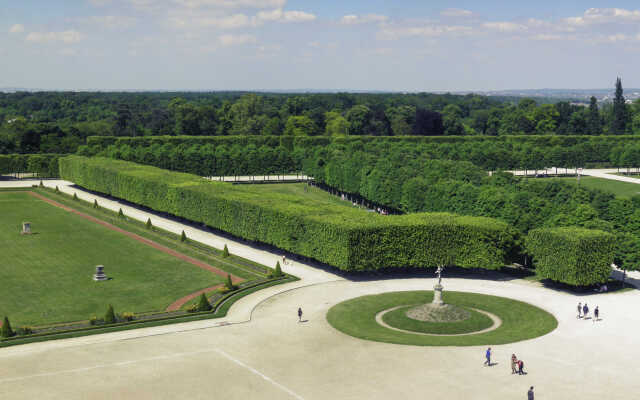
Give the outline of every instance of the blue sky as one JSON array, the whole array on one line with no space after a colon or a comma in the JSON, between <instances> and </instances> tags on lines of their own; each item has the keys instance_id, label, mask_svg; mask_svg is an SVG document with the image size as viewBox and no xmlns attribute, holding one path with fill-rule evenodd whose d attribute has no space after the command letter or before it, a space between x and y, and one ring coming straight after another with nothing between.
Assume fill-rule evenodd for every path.
<instances>
[{"instance_id":1,"label":"blue sky","mask_svg":"<svg viewBox=\"0 0 640 400\"><path fill-rule=\"evenodd\" d=\"M356 1L280 0L5 0L0 12L0 86L53 89L221 90L316 89L421 91L493 90L527 88L593 88L612 87L616 76L622 76L624 87L640 87L640 4L636 1L603 2L521 1L400 1L362 0Z\"/></svg>"}]
</instances>

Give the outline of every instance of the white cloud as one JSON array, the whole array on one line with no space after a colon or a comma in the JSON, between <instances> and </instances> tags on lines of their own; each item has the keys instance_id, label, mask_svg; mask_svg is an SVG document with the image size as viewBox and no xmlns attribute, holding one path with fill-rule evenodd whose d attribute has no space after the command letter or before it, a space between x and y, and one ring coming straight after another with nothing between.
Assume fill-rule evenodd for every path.
<instances>
[{"instance_id":1,"label":"white cloud","mask_svg":"<svg viewBox=\"0 0 640 400\"><path fill-rule=\"evenodd\" d=\"M111 29L119 29L132 27L136 24L137 20L135 17L125 16L117 16L110 15L106 16L92 16L78 19L79 22L92 25L99 25Z\"/></svg>"},{"instance_id":2,"label":"white cloud","mask_svg":"<svg viewBox=\"0 0 640 400\"><path fill-rule=\"evenodd\" d=\"M243 14L235 14L233 15L224 16L202 17L195 18L189 17L174 17L169 19L171 24L175 27L183 28L198 27L210 27L220 29L235 29L255 25L251 18Z\"/></svg>"},{"instance_id":3,"label":"white cloud","mask_svg":"<svg viewBox=\"0 0 640 400\"><path fill-rule=\"evenodd\" d=\"M483 24L483 28L484 27L488 29L503 32L510 32L525 31L529 28L524 25L516 23L503 21L501 22L488 22Z\"/></svg>"},{"instance_id":4,"label":"white cloud","mask_svg":"<svg viewBox=\"0 0 640 400\"><path fill-rule=\"evenodd\" d=\"M227 47L231 46L242 45L250 43L255 43L256 39L255 36L247 34L234 35L230 34L226 34L218 37L218 41L222 46Z\"/></svg>"},{"instance_id":5,"label":"white cloud","mask_svg":"<svg viewBox=\"0 0 640 400\"><path fill-rule=\"evenodd\" d=\"M107 5L111 3L113 1L111 0L88 0L89 3L94 6L98 7L102 7Z\"/></svg>"},{"instance_id":6,"label":"white cloud","mask_svg":"<svg viewBox=\"0 0 640 400\"><path fill-rule=\"evenodd\" d=\"M257 8L261 9L272 8L282 8L286 5L286 0L173 0L178 4L187 8L195 9L196 8L213 7L220 8L218 7L229 8Z\"/></svg>"},{"instance_id":7,"label":"white cloud","mask_svg":"<svg viewBox=\"0 0 640 400\"><path fill-rule=\"evenodd\" d=\"M287 22L306 22L316 20L316 15L302 11L285 11L283 17L280 21Z\"/></svg>"},{"instance_id":8,"label":"white cloud","mask_svg":"<svg viewBox=\"0 0 640 400\"><path fill-rule=\"evenodd\" d=\"M566 22L572 25L579 26L583 26L595 24L628 22L635 22L640 21L640 10L630 10L615 8L591 8L586 10L582 16L576 17L571 17L566 19Z\"/></svg>"},{"instance_id":9,"label":"white cloud","mask_svg":"<svg viewBox=\"0 0 640 400\"><path fill-rule=\"evenodd\" d=\"M9 30L9 33L15 34L16 33L20 33L24 32L24 26L21 24L15 24L11 26Z\"/></svg>"},{"instance_id":10,"label":"white cloud","mask_svg":"<svg viewBox=\"0 0 640 400\"><path fill-rule=\"evenodd\" d=\"M368 14L360 16L356 15L346 15L341 18L340 23L346 25L351 25L369 23L380 23L388 21L388 17L384 15L374 14Z\"/></svg>"},{"instance_id":11,"label":"white cloud","mask_svg":"<svg viewBox=\"0 0 640 400\"><path fill-rule=\"evenodd\" d=\"M54 32L33 32L29 33L26 37L26 41L37 43L62 42L69 44L78 42L82 40L83 36L80 32L73 30L66 30L68 31Z\"/></svg>"},{"instance_id":12,"label":"white cloud","mask_svg":"<svg viewBox=\"0 0 640 400\"><path fill-rule=\"evenodd\" d=\"M379 33L379 35L382 39L393 40L405 37L430 37L430 38L448 35L455 36L464 36L472 33L473 28L468 26L448 25L431 25L416 27L408 27L393 25L386 25Z\"/></svg>"},{"instance_id":13,"label":"white cloud","mask_svg":"<svg viewBox=\"0 0 640 400\"><path fill-rule=\"evenodd\" d=\"M452 8L448 8L440 12L441 15L447 17L469 17L473 15L471 11L463 9Z\"/></svg>"}]
</instances>

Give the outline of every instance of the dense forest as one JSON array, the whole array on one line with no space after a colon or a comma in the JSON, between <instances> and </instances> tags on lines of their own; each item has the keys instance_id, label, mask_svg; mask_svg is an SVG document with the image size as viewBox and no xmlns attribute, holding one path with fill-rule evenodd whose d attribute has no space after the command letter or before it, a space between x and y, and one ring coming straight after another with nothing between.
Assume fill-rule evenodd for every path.
<instances>
[{"instance_id":1,"label":"dense forest","mask_svg":"<svg viewBox=\"0 0 640 400\"><path fill-rule=\"evenodd\" d=\"M618 80L614 103L598 104L595 98L586 106L563 102L540 104L529 98L497 98L477 95L370 93L338 93L292 94L226 92L202 93L96 93L84 92L0 93L0 154L15 153L72 153L92 135L118 136L190 135L201 136L251 135L272 136L343 136L476 135L493 136L516 135L597 135L640 134L640 101L630 104L625 103L622 86Z\"/></svg>"}]
</instances>

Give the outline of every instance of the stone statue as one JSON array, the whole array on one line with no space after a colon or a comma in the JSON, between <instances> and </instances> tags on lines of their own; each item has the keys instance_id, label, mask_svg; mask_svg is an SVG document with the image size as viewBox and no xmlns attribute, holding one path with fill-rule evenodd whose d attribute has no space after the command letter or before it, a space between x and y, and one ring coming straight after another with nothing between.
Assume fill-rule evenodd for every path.
<instances>
[{"instance_id":1,"label":"stone statue","mask_svg":"<svg viewBox=\"0 0 640 400\"><path fill-rule=\"evenodd\" d=\"M441 274L444 268L443 266L438 266L436 272L435 272L438 278L438 285L441 285Z\"/></svg>"}]
</instances>

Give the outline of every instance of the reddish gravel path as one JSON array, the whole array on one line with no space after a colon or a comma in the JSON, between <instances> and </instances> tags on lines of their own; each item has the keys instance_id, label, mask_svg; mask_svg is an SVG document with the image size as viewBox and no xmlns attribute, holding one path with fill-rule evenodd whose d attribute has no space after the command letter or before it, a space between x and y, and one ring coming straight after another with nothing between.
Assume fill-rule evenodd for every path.
<instances>
[{"instance_id":1,"label":"reddish gravel path","mask_svg":"<svg viewBox=\"0 0 640 400\"><path fill-rule=\"evenodd\" d=\"M223 286L223 284L219 284L205 289L203 289L188 295L182 298L177 300L166 308L166 311L177 311L185 304L189 301L199 296L203 293L209 293Z\"/></svg>"},{"instance_id":2,"label":"reddish gravel path","mask_svg":"<svg viewBox=\"0 0 640 400\"><path fill-rule=\"evenodd\" d=\"M229 273L196 259L168 248L153 241L128 231L122 229L109 223L78 211L39 194L34 192L29 191L28 193L33 196L54 206L61 208L112 230L123 234L165 253L192 264L198 267L209 271L219 276L226 277ZM220 284L215 286L195 292L176 301L167 308L167 311L174 311L178 309L188 301L203 293L207 293L221 286ZM238 276L231 275L232 283L238 283L244 280Z\"/></svg>"}]
</instances>

